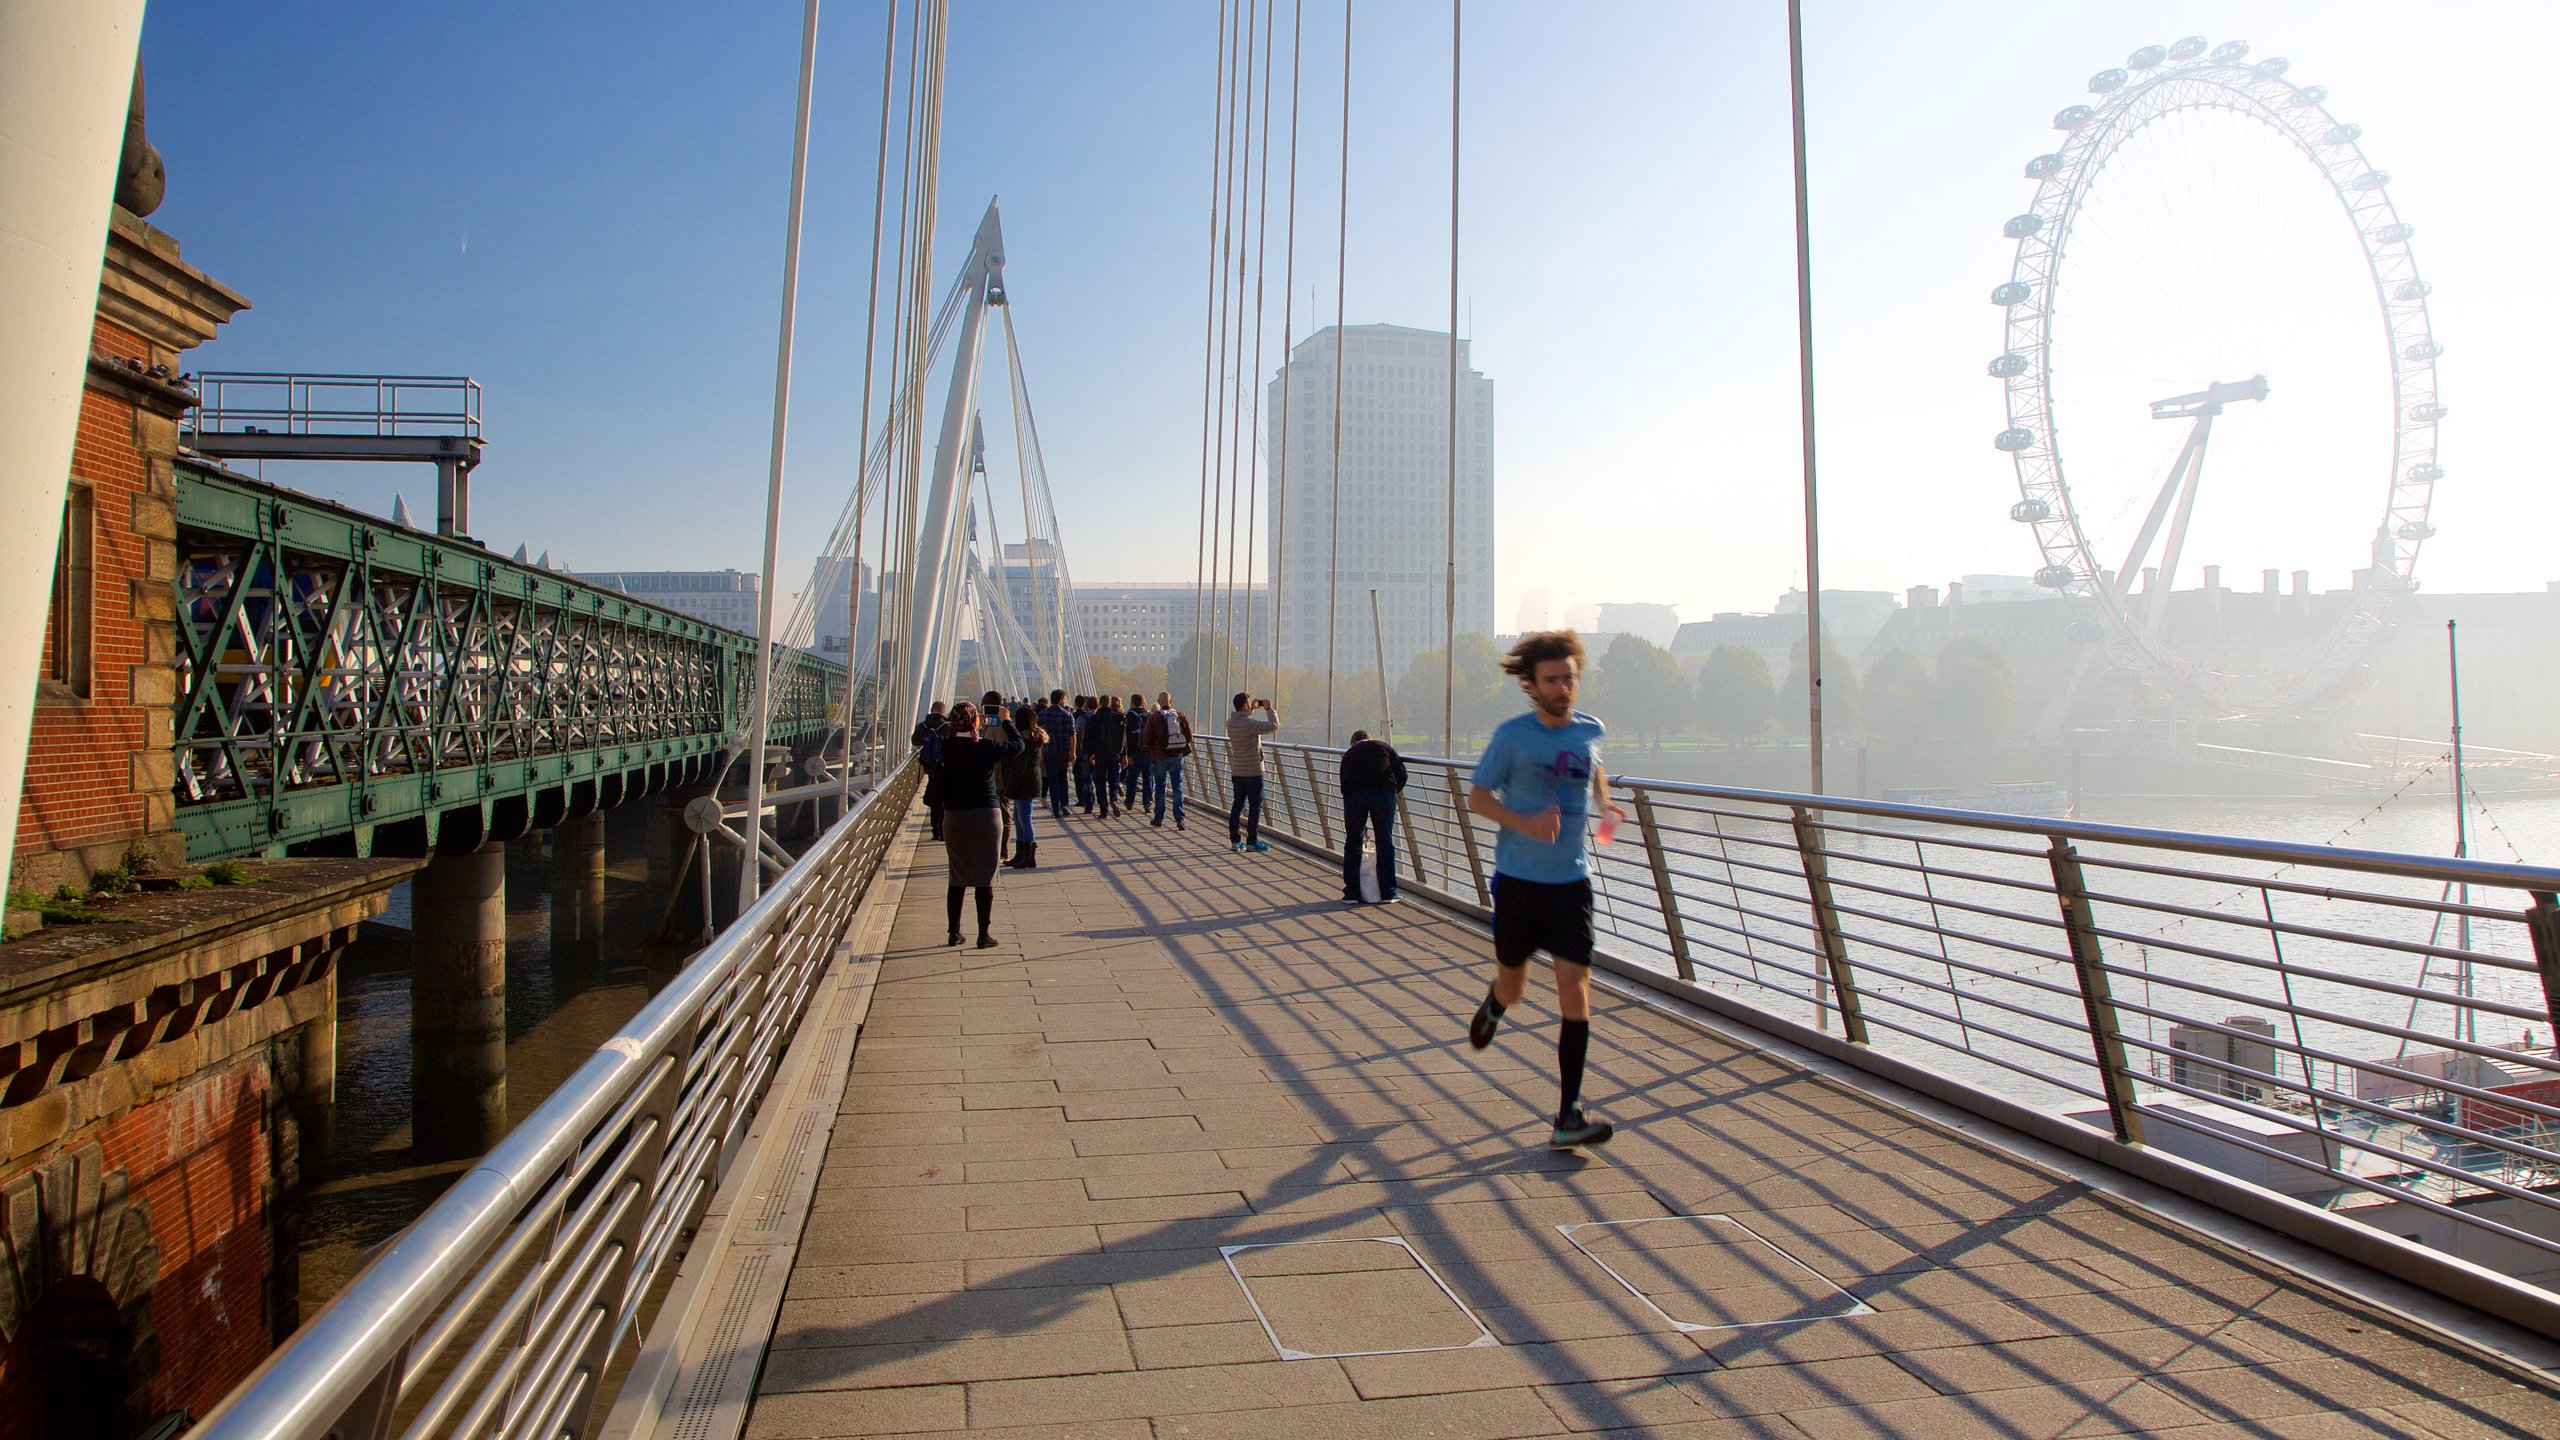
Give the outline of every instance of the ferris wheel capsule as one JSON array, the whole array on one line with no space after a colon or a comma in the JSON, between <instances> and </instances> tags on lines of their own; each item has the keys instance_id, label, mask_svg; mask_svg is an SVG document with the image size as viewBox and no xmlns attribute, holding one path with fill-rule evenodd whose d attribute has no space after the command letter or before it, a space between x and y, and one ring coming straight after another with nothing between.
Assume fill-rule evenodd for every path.
<instances>
[{"instance_id":1,"label":"ferris wheel capsule","mask_svg":"<svg viewBox=\"0 0 2560 1440\"><path fill-rule=\"evenodd\" d=\"M2380 170L2370 170L2356 177L2347 183L2347 189L2359 192L2368 192L2384 188L2392 181L2391 172Z\"/></svg>"},{"instance_id":2,"label":"ferris wheel capsule","mask_svg":"<svg viewBox=\"0 0 2560 1440\"><path fill-rule=\"evenodd\" d=\"M2054 128L2064 130L2076 130L2088 123L2095 115L2094 108L2087 105L2072 105L2056 113L2053 122Z\"/></svg>"},{"instance_id":3,"label":"ferris wheel capsule","mask_svg":"<svg viewBox=\"0 0 2560 1440\"><path fill-rule=\"evenodd\" d=\"M2191 60L2205 53L2209 44L2205 36L2189 36L2181 39L2168 48L2168 58L2175 63Z\"/></svg>"},{"instance_id":4,"label":"ferris wheel capsule","mask_svg":"<svg viewBox=\"0 0 2560 1440\"><path fill-rule=\"evenodd\" d=\"M2071 566L2060 564L2049 564L2038 569L2034 577L2035 583L2044 588L2058 590L2071 586L2079 576Z\"/></svg>"},{"instance_id":5,"label":"ferris wheel capsule","mask_svg":"<svg viewBox=\"0 0 2560 1440\"><path fill-rule=\"evenodd\" d=\"M2009 281L1995 287L1990 293L1991 303L2007 306L2019 304L2031 298L2033 291L2031 286L2019 281Z\"/></svg>"},{"instance_id":6,"label":"ferris wheel capsule","mask_svg":"<svg viewBox=\"0 0 2560 1440\"><path fill-rule=\"evenodd\" d=\"M2040 180L2046 178L2060 170L2064 162L2060 155L2047 153L2034 157L2024 167L2025 178Z\"/></svg>"},{"instance_id":7,"label":"ferris wheel capsule","mask_svg":"<svg viewBox=\"0 0 2560 1440\"><path fill-rule=\"evenodd\" d=\"M2442 478L2445 473L2443 467L2432 462L2424 462L2413 466L2406 473L2408 478L2412 483L2431 484Z\"/></svg>"},{"instance_id":8,"label":"ferris wheel capsule","mask_svg":"<svg viewBox=\"0 0 2560 1440\"><path fill-rule=\"evenodd\" d=\"M2441 356L2445 350L2442 344L2432 339L2428 339L2408 346L2402 352L2404 358L2415 361L2431 361Z\"/></svg>"},{"instance_id":9,"label":"ferris wheel capsule","mask_svg":"<svg viewBox=\"0 0 2560 1440\"><path fill-rule=\"evenodd\" d=\"M2014 453L2030 448L2036 441L2035 431L2014 427L2001 431L1995 438L1995 447L2003 451Z\"/></svg>"},{"instance_id":10,"label":"ferris wheel capsule","mask_svg":"<svg viewBox=\"0 0 2560 1440\"><path fill-rule=\"evenodd\" d=\"M2400 244L2405 243L2414 236L2416 226L2403 222L2396 222L2379 227L2372 232L2373 239L2379 244Z\"/></svg>"},{"instance_id":11,"label":"ferris wheel capsule","mask_svg":"<svg viewBox=\"0 0 2560 1440\"><path fill-rule=\"evenodd\" d=\"M2154 68L2163 62L2169 54L2165 46L2149 45L2138 49L2128 56L2126 63L2128 69L2140 71Z\"/></svg>"},{"instance_id":12,"label":"ferris wheel capsule","mask_svg":"<svg viewBox=\"0 0 2560 1440\"><path fill-rule=\"evenodd\" d=\"M2004 224L2003 233L2006 238L2021 239L2033 235L2043 228L2046 219L2040 214L2028 212L2014 217Z\"/></svg>"},{"instance_id":13,"label":"ferris wheel capsule","mask_svg":"<svg viewBox=\"0 0 2560 1440\"><path fill-rule=\"evenodd\" d=\"M2111 68L2097 73L2088 82L2087 87L2090 92L2103 95L2115 91L2124 85L2129 79L2128 72L2120 68Z\"/></svg>"},{"instance_id":14,"label":"ferris wheel capsule","mask_svg":"<svg viewBox=\"0 0 2560 1440\"><path fill-rule=\"evenodd\" d=\"M2407 413L2412 422L2431 423L2440 420L2449 413L2449 406L2439 401L2426 401L2411 407Z\"/></svg>"},{"instance_id":15,"label":"ferris wheel capsule","mask_svg":"<svg viewBox=\"0 0 2560 1440\"><path fill-rule=\"evenodd\" d=\"M2073 622L2066 629L2066 638L2074 643L2093 644L2103 641L2107 633L2105 625L2095 621L2082 620Z\"/></svg>"},{"instance_id":16,"label":"ferris wheel capsule","mask_svg":"<svg viewBox=\"0 0 2560 1440\"><path fill-rule=\"evenodd\" d=\"M2030 364L2025 356L2013 353L2007 353L1995 358L1987 367L1988 374L1995 378L2012 378L2025 374Z\"/></svg>"},{"instance_id":17,"label":"ferris wheel capsule","mask_svg":"<svg viewBox=\"0 0 2560 1440\"><path fill-rule=\"evenodd\" d=\"M2330 128L2322 135L2320 143L2324 146L2335 147L2353 144L2361 138L2361 126L2353 123L2341 123Z\"/></svg>"},{"instance_id":18,"label":"ferris wheel capsule","mask_svg":"<svg viewBox=\"0 0 2560 1440\"><path fill-rule=\"evenodd\" d=\"M2290 61L2281 55L2264 59L2258 62L2251 68L2261 74L2271 77L2280 77L2290 69Z\"/></svg>"},{"instance_id":19,"label":"ferris wheel capsule","mask_svg":"<svg viewBox=\"0 0 2560 1440\"><path fill-rule=\"evenodd\" d=\"M2238 62L2246 56L2250 48L2247 42L2238 40L2231 40L2214 47L2209 57L2216 64L2229 64Z\"/></svg>"},{"instance_id":20,"label":"ferris wheel capsule","mask_svg":"<svg viewBox=\"0 0 2560 1440\"><path fill-rule=\"evenodd\" d=\"M2404 301L2415 301L2424 299L2432 293L2431 283L2421 279L2415 279L2405 282L2393 290L2393 298Z\"/></svg>"},{"instance_id":21,"label":"ferris wheel capsule","mask_svg":"<svg viewBox=\"0 0 2560 1440\"><path fill-rule=\"evenodd\" d=\"M2313 107L2325 103L2329 93L2325 86L2313 85L2301 87L2285 101L2288 108L2300 109Z\"/></svg>"},{"instance_id":22,"label":"ferris wheel capsule","mask_svg":"<svg viewBox=\"0 0 2560 1440\"><path fill-rule=\"evenodd\" d=\"M2399 526L2395 532L2396 536L2402 540L2416 542L2433 538L2437 532L2433 524L2423 521L2410 521Z\"/></svg>"},{"instance_id":23,"label":"ferris wheel capsule","mask_svg":"<svg viewBox=\"0 0 2560 1440\"><path fill-rule=\"evenodd\" d=\"M2009 516L2014 521L2022 523L2039 523L2051 518L2053 511L2050 502L2038 497L2029 497L2013 504L2009 510Z\"/></svg>"}]
</instances>

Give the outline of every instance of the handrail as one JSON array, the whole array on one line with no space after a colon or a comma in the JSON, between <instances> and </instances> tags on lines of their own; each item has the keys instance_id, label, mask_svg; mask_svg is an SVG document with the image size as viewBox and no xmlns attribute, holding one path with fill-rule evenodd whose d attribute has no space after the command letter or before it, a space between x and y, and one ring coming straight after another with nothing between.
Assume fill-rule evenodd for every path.
<instances>
[{"instance_id":1,"label":"handrail","mask_svg":"<svg viewBox=\"0 0 2560 1440\"><path fill-rule=\"evenodd\" d=\"M189 429L200 434L239 433L255 422L283 427L273 433L295 436L324 435L390 437L418 434L454 435L473 440L481 437L481 386L467 376L369 375L304 372L207 372L196 377L201 402L189 419ZM247 391L252 401L274 398L268 403L245 403L233 397L233 391ZM410 398L428 396L424 404Z\"/></svg>"},{"instance_id":2,"label":"handrail","mask_svg":"<svg viewBox=\"0 0 2560 1440\"><path fill-rule=\"evenodd\" d=\"M543 1103L445 1193L190 1433L212 1440L366 1439L443 1433L455 1416L541 1418L543 1435L585 1435L603 1410L600 1381L636 1326L653 1281L682 1251L671 1241L707 1204L918 786L911 762L870 793Z\"/></svg>"},{"instance_id":3,"label":"handrail","mask_svg":"<svg viewBox=\"0 0 2560 1440\"><path fill-rule=\"evenodd\" d=\"M2092 1137L2085 1151L2121 1165L2157 1152L2232 1177L2230 1194L2275 1194L2377 1227L2356 1254L2560 1335L2560 998L2560 869L1612 775L1631 816L1618 847L1594 851L1595 927L1604 957L1644 984L1713 1001L1780 1034L1804 1034L1881 1073L1924 1076L1959 1105ZM1465 808L1470 763L1410 754L1396 845L1404 886L1471 913L1487 914L1496 830ZM1267 831L1336 854L1334 749L1266 742ZM1230 797L1222 738L1202 736L1207 793Z\"/></svg>"}]
</instances>

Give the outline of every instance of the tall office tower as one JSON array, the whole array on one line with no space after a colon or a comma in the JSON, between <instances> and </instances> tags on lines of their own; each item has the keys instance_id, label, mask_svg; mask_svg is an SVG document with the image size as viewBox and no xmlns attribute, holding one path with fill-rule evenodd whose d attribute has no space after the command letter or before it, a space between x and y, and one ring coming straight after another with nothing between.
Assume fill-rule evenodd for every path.
<instances>
[{"instance_id":1,"label":"tall office tower","mask_svg":"<svg viewBox=\"0 0 2560 1440\"><path fill-rule=\"evenodd\" d=\"M1266 469L1271 475L1269 563L1277 582L1282 666L1319 668L1327 662L1328 576L1331 580L1334 668L1341 673L1369 670L1375 663L1369 593L1375 588L1389 682L1399 679L1415 655L1444 645L1451 475L1448 425L1450 338L1447 333L1382 324L1344 328L1339 525L1336 531L1332 468L1335 334L1329 326L1301 341L1268 391ZM1493 634L1494 524L1493 383L1468 365L1468 342L1461 341L1456 489L1456 632Z\"/></svg>"}]
</instances>

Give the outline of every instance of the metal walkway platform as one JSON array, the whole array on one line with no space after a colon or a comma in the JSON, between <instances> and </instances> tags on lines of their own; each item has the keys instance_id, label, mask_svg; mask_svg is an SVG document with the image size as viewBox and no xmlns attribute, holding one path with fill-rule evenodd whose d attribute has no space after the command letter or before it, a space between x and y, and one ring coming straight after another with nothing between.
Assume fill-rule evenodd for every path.
<instances>
[{"instance_id":1,"label":"metal walkway platform","mask_svg":"<svg viewBox=\"0 0 2560 1440\"><path fill-rule=\"evenodd\" d=\"M2215 1238L1855 1086L1621 995L1599 1006L1587 1100L1622 1129L1605 1151L1549 1153L1554 1015L1542 980L1486 1053L1459 1038L1486 976L1486 944L1469 922L1419 905L1351 910L1332 901L1337 880L1303 857L1230 855L1213 818L1182 833L1130 821L1043 822L1039 872L1001 872L995 950L944 947L940 847L917 847L746 1434L765 1438L963 1432L1052 1436L1530 1436L1600 1431L1672 1436L2549 1435L2560 1433L2560 1391L2532 1372L2252 1254L2244 1225Z\"/></svg>"}]
</instances>

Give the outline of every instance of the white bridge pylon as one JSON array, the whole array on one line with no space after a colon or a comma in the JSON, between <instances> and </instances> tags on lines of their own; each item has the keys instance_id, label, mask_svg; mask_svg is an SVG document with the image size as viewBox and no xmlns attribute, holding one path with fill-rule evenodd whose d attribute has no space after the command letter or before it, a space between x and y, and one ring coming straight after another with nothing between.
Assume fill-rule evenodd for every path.
<instances>
[{"instance_id":1,"label":"white bridge pylon","mask_svg":"<svg viewBox=\"0 0 2560 1440\"><path fill-rule=\"evenodd\" d=\"M900 748L908 726L936 698L951 698L959 680L962 641L973 632L986 682L1019 694L1056 685L1094 688L1086 646L1066 610L1070 583L1004 281L1004 247L998 207L991 201L975 233L968 256L933 314L922 367L899 384L876 436L868 437L860 477L820 555L816 578L781 629L783 643L808 645L820 621L818 606L849 578L858 527L899 483L892 452L920 409L924 378L948 353L950 365L930 471L889 514L920 517L906 536L892 534L877 560L885 579L878 616L867 602L863 629L879 635L876 647L854 640L853 669L878 673L887 740ZM1016 612L1003 557L979 397L990 313L1002 310L1026 553L1022 569L1031 589ZM894 575L911 555L912 575Z\"/></svg>"}]
</instances>

